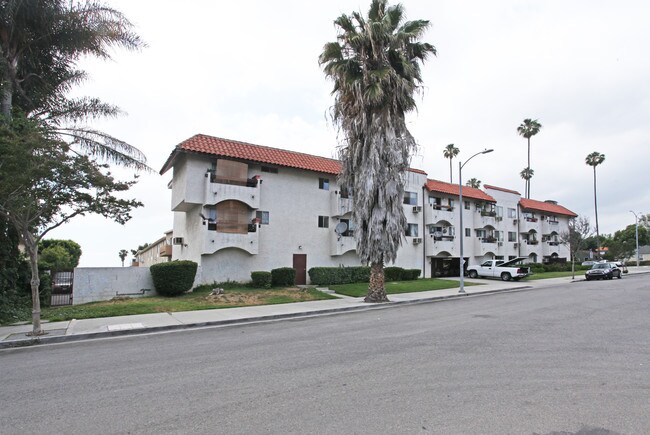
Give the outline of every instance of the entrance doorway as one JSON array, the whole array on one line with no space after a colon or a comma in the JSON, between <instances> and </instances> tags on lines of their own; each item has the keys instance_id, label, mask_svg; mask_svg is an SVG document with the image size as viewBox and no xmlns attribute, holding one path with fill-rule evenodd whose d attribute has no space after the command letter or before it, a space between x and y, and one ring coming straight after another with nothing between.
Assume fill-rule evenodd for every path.
<instances>
[{"instance_id":1,"label":"entrance doorway","mask_svg":"<svg viewBox=\"0 0 650 435\"><path fill-rule=\"evenodd\" d=\"M436 277L458 277L460 273L460 264L459 257L431 257L431 276L435 278ZM468 257L466 257L465 266L466 271L468 264Z\"/></svg>"},{"instance_id":2,"label":"entrance doorway","mask_svg":"<svg viewBox=\"0 0 650 435\"><path fill-rule=\"evenodd\" d=\"M296 285L306 285L306 274L307 254L293 254L293 268L295 269L296 273L295 281Z\"/></svg>"}]
</instances>

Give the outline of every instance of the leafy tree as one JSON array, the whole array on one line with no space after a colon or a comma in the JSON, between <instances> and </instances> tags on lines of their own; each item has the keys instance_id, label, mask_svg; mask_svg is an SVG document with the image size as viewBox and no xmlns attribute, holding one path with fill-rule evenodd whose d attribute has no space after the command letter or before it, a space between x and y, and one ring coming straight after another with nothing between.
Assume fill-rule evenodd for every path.
<instances>
[{"instance_id":1,"label":"leafy tree","mask_svg":"<svg viewBox=\"0 0 650 435\"><path fill-rule=\"evenodd\" d=\"M39 249L41 266L46 269L71 269L77 267L82 253L80 245L72 240L48 239L44 239L39 244Z\"/></svg>"},{"instance_id":2,"label":"leafy tree","mask_svg":"<svg viewBox=\"0 0 650 435\"><path fill-rule=\"evenodd\" d=\"M92 213L104 216L122 224L130 219L130 209L143 205L135 200L119 199L114 193L127 191L135 182L117 182L106 170L106 165L100 165L86 156L71 153L67 144L47 134L47 130L26 119L15 117L10 124L0 124L0 155L4 156L0 164L0 216L8 220L18 232L29 258L31 273L32 313L33 335L43 334L40 321L38 250L39 243L49 232L77 216Z\"/></svg>"},{"instance_id":3,"label":"leafy tree","mask_svg":"<svg viewBox=\"0 0 650 435\"><path fill-rule=\"evenodd\" d=\"M120 47L132 50L142 48L144 44L132 30L132 25L123 14L97 1L37 0L5 0L0 3L0 112L8 121L17 110L43 123L49 130L90 155L138 169L148 170L145 156L136 148L105 133L80 125L84 119L119 115L119 109L94 98L72 98L67 95L72 87L86 78L86 73L77 69L77 63L80 58L87 55L103 58L110 58L109 50L113 47Z\"/></svg>"},{"instance_id":4,"label":"leafy tree","mask_svg":"<svg viewBox=\"0 0 650 435\"><path fill-rule=\"evenodd\" d=\"M560 243L568 246L570 253L572 265L572 278L575 278L575 261L578 251L584 248L586 240L591 234L592 232L589 220L587 217L577 217L569 221L568 231L563 233L559 236Z\"/></svg>"},{"instance_id":5,"label":"leafy tree","mask_svg":"<svg viewBox=\"0 0 650 435\"><path fill-rule=\"evenodd\" d=\"M479 180L475 178L471 178L466 182L466 186L476 188L480 188L481 184L481 180Z\"/></svg>"},{"instance_id":6,"label":"leafy tree","mask_svg":"<svg viewBox=\"0 0 650 435\"><path fill-rule=\"evenodd\" d=\"M443 152L444 157L448 159L449 159L450 173L450 183L453 183L452 163L452 159L458 155L459 151L459 149L452 144L448 144L445 148Z\"/></svg>"},{"instance_id":7,"label":"leafy tree","mask_svg":"<svg viewBox=\"0 0 650 435\"><path fill-rule=\"evenodd\" d=\"M124 266L124 262L125 260L128 255L128 251L124 249L120 250L118 255L121 261L122 265L123 268Z\"/></svg>"},{"instance_id":8,"label":"leafy tree","mask_svg":"<svg viewBox=\"0 0 650 435\"><path fill-rule=\"evenodd\" d=\"M605 158L605 155L598 152L591 152L585 159L586 164L593 167L594 189L594 196L595 218L596 241L600 246L599 233L598 217L597 206L597 195L596 172L596 167L604 162ZM597 249L601 248L598 245Z\"/></svg>"},{"instance_id":9,"label":"leafy tree","mask_svg":"<svg viewBox=\"0 0 650 435\"><path fill-rule=\"evenodd\" d=\"M530 176L527 178L525 178L526 182L526 198L530 198L530 179L533 175L532 170L530 164L530 138L535 135L538 134L542 126L536 119L534 120L527 118L520 125L517 129L518 134L523 137L527 139L528 151L528 160L526 169L528 170Z\"/></svg>"},{"instance_id":10,"label":"leafy tree","mask_svg":"<svg viewBox=\"0 0 650 435\"><path fill-rule=\"evenodd\" d=\"M353 203L353 220L356 224L355 235L358 255L363 262L371 264L371 275L366 302L387 301L384 285L384 263L394 261L405 233L406 221L403 209L403 176L409 167L410 156L418 145L406 127L405 114L416 108L414 94L419 91L422 80L420 66L429 55L437 53L433 46L419 41L430 24L424 20L404 21L404 10L401 5L389 6L386 0L372 0L366 17L354 11L350 16L343 14L333 22L338 29L337 42L326 43L318 60L326 76L334 82L333 93L335 100L331 111L332 121L342 134L342 142L338 151L343 167L338 179L341 185L350 186L354 192Z\"/></svg>"}]
</instances>

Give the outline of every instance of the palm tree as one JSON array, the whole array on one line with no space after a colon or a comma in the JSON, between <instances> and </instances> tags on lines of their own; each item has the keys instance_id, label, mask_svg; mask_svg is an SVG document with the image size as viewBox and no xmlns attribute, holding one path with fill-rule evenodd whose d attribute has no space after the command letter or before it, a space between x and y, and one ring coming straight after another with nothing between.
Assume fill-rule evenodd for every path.
<instances>
[{"instance_id":1,"label":"palm tree","mask_svg":"<svg viewBox=\"0 0 650 435\"><path fill-rule=\"evenodd\" d=\"M352 219L356 225L355 235L358 255L362 261L372 267L366 303L387 301L384 285L384 263L394 261L405 233L406 221L403 209L403 176L408 168L411 155L418 145L406 127L405 114L416 108L414 96L420 89L422 80L420 66L429 55L436 53L434 46L419 41L429 25L429 21L419 20L404 22L404 8L400 5L388 6L386 0L372 0L367 17L354 11L350 16L343 14L333 22L338 29L337 41L326 43L318 60L326 76L334 82L334 103L331 110L332 121L341 133L342 141L338 150L342 165L338 184L349 186L354 190Z\"/></svg>"},{"instance_id":2,"label":"palm tree","mask_svg":"<svg viewBox=\"0 0 650 435\"><path fill-rule=\"evenodd\" d=\"M527 181L526 182L526 191L528 190L529 182L529 181L533 176L534 174L534 170L530 168L524 168L520 173L521 178L522 178Z\"/></svg>"},{"instance_id":3,"label":"palm tree","mask_svg":"<svg viewBox=\"0 0 650 435\"><path fill-rule=\"evenodd\" d=\"M522 136L527 139L528 147L528 158L527 169L530 169L530 138L538 133L542 127L538 120L534 120L527 118L520 125L517 129L518 133ZM530 198L530 177L526 179L526 198ZM532 176L532 172L530 175Z\"/></svg>"},{"instance_id":4,"label":"palm tree","mask_svg":"<svg viewBox=\"0 0 650 435\"><path fill-rule=\"evenodd\" d=\"M597 245L597 249L600 253L599 227L598 221L597 204L596 174L596 167L604 162L605 158L605 155L598 152L594 151L587 156L585 160L586 164L593 167L594 177L594 196L595 218L596 239Z\"/></svg>"},{"instance_id":5,"label":"palm tree","mask_svg":"<svg viewBox=\"0 0 650 435\"><path fill-rule=\"evenodd\" d=\"M121 111L115 106L104 103L95 98L73 98L68 95L72 87L85 79L85 73L77 69L77 63L81 58L89 55L105 59L110 58L110 51L114 46L134 50L145 46L132 30L133 26L123 14L97 1L39 0L5 0L0 3L0 115L0 121L11 118L15 109L44 124L50 132L76 146L87 154L141 170L148 170L145 156L136 148L105 133L80 125L80 121L105 116L117 116Z\"/></svg>"},{"instance_id":6,"label":"palm tree","mask_svg":"<svg viewBox=\"0 0 650 435\"><path fill-rule=\"evenodd\" d=\"M443 152L444 157L449 159L450 171L450 183L453 183L452 170L452 159L458 155L459 151L460 150L453 145L455 144L450 144L445 147L445 148Z\"/></svg>"},{"instance_id":7,"label":"palm tree","mask_svg":"<svg viewBox=\"0 0 650 435\"><path fill-rule=\"evenodd\" d=\"M124 266L124 262L128 254L127 250L123 249L121 250L120 250L118 255L121 261L122 265L123 268Z\"/></svg>"},{"instance_id":8,"label":"palm tree","mask_svg":"<svg viewBox=\"0 0 650 435\"><path fill-rule=\"evenodd\" d=\"M479 180L475 178L471 178L466 182L466 186L479 189L481 185L481 180Z\"/></svg>"}]
</instances>

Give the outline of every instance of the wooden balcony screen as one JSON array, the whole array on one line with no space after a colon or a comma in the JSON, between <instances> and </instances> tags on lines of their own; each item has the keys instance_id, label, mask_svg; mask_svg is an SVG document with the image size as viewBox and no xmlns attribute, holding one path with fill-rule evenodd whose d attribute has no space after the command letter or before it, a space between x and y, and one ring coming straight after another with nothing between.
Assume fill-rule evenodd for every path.
<instances>
[{"instance_id":1,"label":"wooden balcony screen","mask_svg":"<svg viewBox=\"0 0 650 435\"><path fill-rule=\"evenodd\" d=\"M238 201L229 200L221 202L216 205L217 213L217 231L227 233L248 233L249 215L249 211L246 205Z\"/></svg>"},{"instance_id":2,"label":"wooden balcony screen","mask_svg":"<svg viewBox=\"0 0 650 435\"><path fill-rule=\"evenodd\" d=\"M218 159L216 165L216 171L214 179L215 182L223 183L227 184L246 185L248 176L248 164L229 160Z\"/></svg>"}]
</instances>

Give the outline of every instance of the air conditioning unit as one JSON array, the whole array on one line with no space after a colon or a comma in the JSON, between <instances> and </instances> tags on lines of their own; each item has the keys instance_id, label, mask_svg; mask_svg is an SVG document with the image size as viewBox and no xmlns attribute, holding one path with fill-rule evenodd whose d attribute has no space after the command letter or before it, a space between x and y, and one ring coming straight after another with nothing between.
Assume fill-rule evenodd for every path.
<instances>
[{"instance_id":1,"label":"air conditioning unit","mask_svg":"<svg viewBox=\"0 0 650 435\"><path fill-rule=\"evenodd\" d=\"M518 223L518 219L513 219L513 224L517 225L516 224Z\"/></svg>"},{"instance_id":2,"label":"air conditioning unit","mask_svg":"<svg viewBox=\"0 0 650 435\"><path fill-rule=\"evenodd\" d=\"M184 244L184 240L183 237L174 237L172 240L172 244L175 245L182 245Z\"/></svg>"},{"instance_id":3,"label":"air conditioning unit","mask_svg":"<svg viewBox=\"0 0 650 435\"><path fill-rule=\"evenodd\" d=\"M496 219L496 221L502 221L503 219L503 217L499 216L497 216Z\"/></svg>"},{"instance_id":4,"label":"air conditioning unit","mask_svg":"<svg viewBox=\"0 0 650 435\"><path fill-rule=\"evenodd\" d=\"M413 244L416 245L422 243L422 238L416 237L417 238L413 238Z\"/></svg>"},{"instance_id":5,"label":"air conditioning unit","mask_svg":"<svg viewBox=\"0 0 650 435\"><path fill-rule=\"evenodd\" d=\"M422 211L422 207L420 206L413 206L413 213L417 213Z\"/></svg>"},{"instance_id":6,"label":"air conditioning unit","mask_svg":"<svg viewBox=\"0 0 650 435\"><path fill-rule=\"evenodd\" d=\"M514 248L516 248L520 245L518 243L514 243Z\"/></svg>"}]
</instances>

